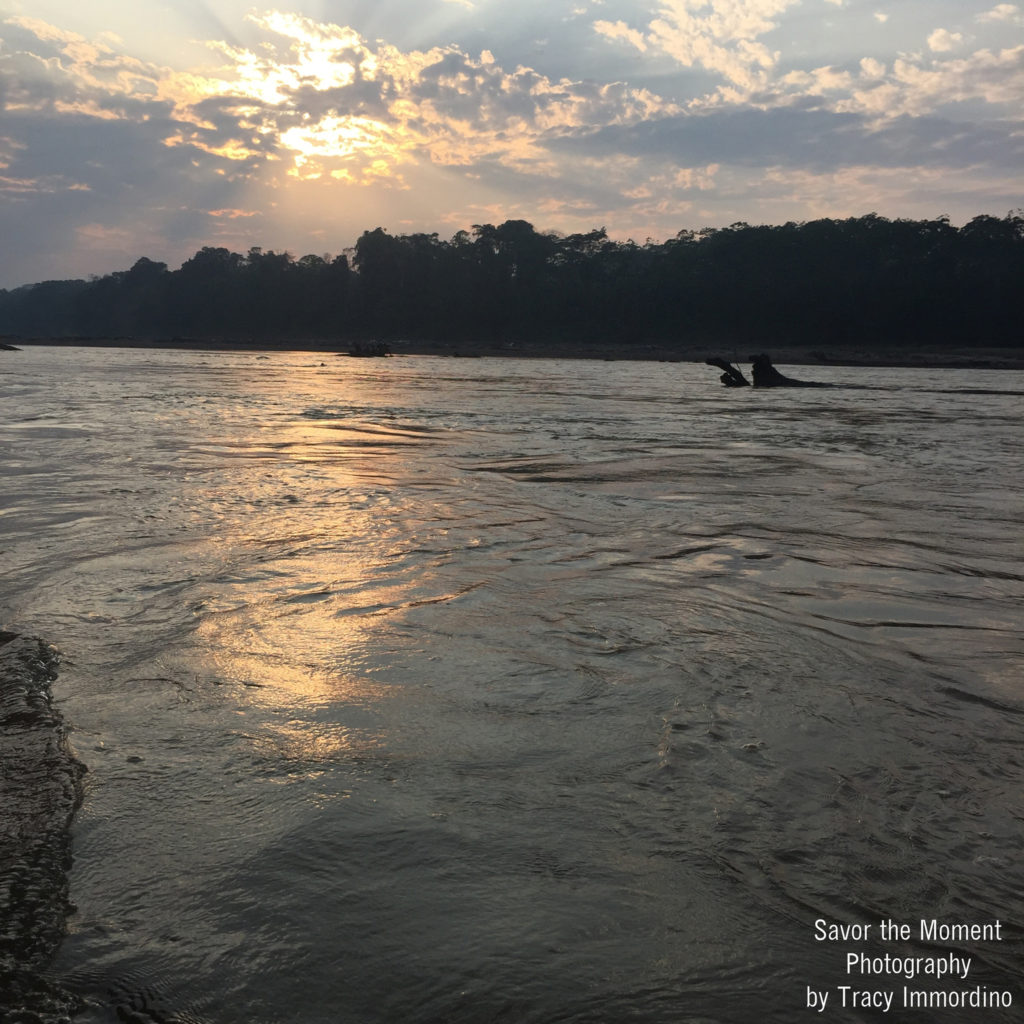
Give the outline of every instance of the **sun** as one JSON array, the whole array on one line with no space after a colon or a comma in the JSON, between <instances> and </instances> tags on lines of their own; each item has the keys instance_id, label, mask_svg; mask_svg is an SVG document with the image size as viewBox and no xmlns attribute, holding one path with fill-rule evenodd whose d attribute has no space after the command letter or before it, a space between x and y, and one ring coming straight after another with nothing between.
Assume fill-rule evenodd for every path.
<instances>
[{"instance_id":1,"label":"sun","mask_svg":"<svg viewBox=\"0 0 1024 1024\"><path fill-rule=\"evenodd\" d=\"M389 176L404 159L412 141L399 118L391 118L386 108L372 114L359 110L358 83L374 83L385 71L377 54L350 27L320 23L293 13L272 11L247 17L274 39L252 50L217 40L208 44L227 61L216 73L206 76L191 75L181 86L183 119L196 126L196 131L173 140L173 144L188 143L213 154L241 160L256 155L254 148L236 139L210 141L202 133L215 131L215 119L201 114L204 99L217 99L221 111L229 101L242 129L278 149L278 155L290 159L288 176L305 180L320 179L358 183Z\"/></svg>"},{"instance_id":2,"label":"sun","mask_svg":"<svg viewBox=\"0 0 1024 1024\"><path fill-rule=\"evenodd\" d=\"M391 166L402 161L403 143L398 130L378 120L366 117L351 116L325 116L316 121L290 128L280 136L280 143L294 153L294 165L288 174L305 179L327 176L350 182L356 181L352 168L344 165L360 157L364 158L363 175L369 167L379 177L382 163Z\"/></svg>"}]
</instances>

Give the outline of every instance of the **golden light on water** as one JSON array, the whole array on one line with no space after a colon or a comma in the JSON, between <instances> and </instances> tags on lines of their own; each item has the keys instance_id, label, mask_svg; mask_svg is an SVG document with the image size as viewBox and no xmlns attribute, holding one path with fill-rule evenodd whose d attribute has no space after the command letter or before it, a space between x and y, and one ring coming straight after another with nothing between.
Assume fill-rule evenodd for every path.
<instances>
[{"instance_id":1,"label":"golden light on water","mask_svg":"<svg viewBox=\"0 0 1024 1024\"><path fill-rule=\"evenodd\" d=\"M221 599L204 610L198 634L208 677L222 689L226 700L237 704L240 733L271 757L288 759L300 771L315 771L326 764L374 753L386 744L386 730L379 710L390 701L392 687L363 663L373 640L375 612L370 608L361 613L345 606L365 600L356 594L348 595L354 581L325 581L326 573L341 571L357 576L371 573L371 566L334 564L349 559L333 554L299 559L298 574L321 580L316 587L295 589L293 576L268 570L264 578L241 579L220 584ZM336 709L342 705L350 709L344 725L337 721ZM331 529L330 516L324 514L321 529Z\"/></svg>"},{"instance_id":2,"label":"golden light on water","mask_svg":"<svg viewBox=\"0 0 1024 1024\"><path fill-rule=\"evenodd\" d=\"M302 644L306 624L304 619L302 632L273 630L245 653L229 654L222 649L208 665L214 678L222 682L227 695L238 702L239 730L258 750L273 758L288 760L299 773L315 773L328 764L374 754L386 746L387 734L378 710L391 699L391 686L359 674L340 672L330 674L301 665L290 657ZM348 719L356 719L358 724L338 722L337 707L349 707ZM278 644L265 642L275 636ZM218 634L214 644L226 638Z\"/></svg>"},{"instance_id":3,"label":"golden light on water","mask_svg":"<svg viewBox=\"0 0 1024 1024\"><path fill-rule=\"evenodd\" d=\"M390 678L394 655L408 644L406 620L412 610L446 590L428 561L409 562L408 552L423 545L421 515L430 524L439 512L420 503L396 509L394 494L416 474L423 433L403 429L401 423L366 421L336 412L339 383L336 374L306 374L305 415L269 419L257 432L240 439L226 423L224 439L213 436L192 446L187 455L203 485L187 494L198 524L216 523L197 558L212 567L197 614L195 651L202 674L238 716L235 735L273 762L287 761L289 779L312 778L332 764L389 756L396 698L408 703L409 695ZM275 377L266 387L270 394L292 395L294 377ZM363 381L362 401L376 401L377 382ZM249 386L261 389L257 376Z\"/></svg>"}]
</instances>

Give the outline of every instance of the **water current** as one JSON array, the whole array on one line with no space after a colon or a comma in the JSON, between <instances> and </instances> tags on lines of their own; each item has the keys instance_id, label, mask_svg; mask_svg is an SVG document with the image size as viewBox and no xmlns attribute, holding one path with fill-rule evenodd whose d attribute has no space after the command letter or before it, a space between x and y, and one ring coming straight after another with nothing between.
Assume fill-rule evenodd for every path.
<instances>
[{"instance_id":1,"label":"water current","mask_svg":"<svg viewBox=\"0 0 1024 1024\"><path fill-rule=\"evenodd\" d=\"M78 998L86 1024L122 1019L237 1024L585 1024L880 1020L857 999L902 992L1009 994L1013 1006L908 1012L911 1020L1016 1022L1024 1004L1024 638L1021 627L1024 376L991 371L822 368L812 375L840 386L825 390L729 391L701 364L407 357L361 361L332 355L43 348L0 354L0 629L45 638L62 656L53 692L88 775L74 827L68 929L48 977ZM927 974L941 960L970 960L966 976ZM920 934L920 920L990 930ZM866 941L820 928L870 923ZM911 925L910 935L881 939L883 919ZM848 954L867 953L869 968L847 966Z\"/></svg>"}]
</instances>

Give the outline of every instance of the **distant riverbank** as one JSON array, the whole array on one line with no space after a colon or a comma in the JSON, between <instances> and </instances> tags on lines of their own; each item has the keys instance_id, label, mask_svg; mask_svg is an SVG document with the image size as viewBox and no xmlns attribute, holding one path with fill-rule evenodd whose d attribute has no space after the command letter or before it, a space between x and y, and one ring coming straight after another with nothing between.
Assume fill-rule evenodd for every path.
<instances>
[{"instance_id":1,"label":"distant riverbank","mask_svg":"<svg viewBox=\"0 0 1024 1024\"><path fill-rule=\"evenodd\" d=\"M393 356L424 355L467 358L487 357L554 358L680 362L702 362L710 356L721 356L735 363L749 362L749 353L764 348L753 341L745 346L728 345L682 346L656 342L628 344L579 341L542 341L486 342L461 342L406 340L387 342ZM768 351L776 365L913 367L922 368L1024 369L1024 347L976 346L937 347L911 346L890 348L868 344L845 344L833 346L771 346ZM255 339L206 339L178 338L162 340L127 338L7 338L3 339L8 346L112 347L196 351L304 351L349 358L348 344L319 339L293 340L284 343Z\"/></svg>"}]
</instances>

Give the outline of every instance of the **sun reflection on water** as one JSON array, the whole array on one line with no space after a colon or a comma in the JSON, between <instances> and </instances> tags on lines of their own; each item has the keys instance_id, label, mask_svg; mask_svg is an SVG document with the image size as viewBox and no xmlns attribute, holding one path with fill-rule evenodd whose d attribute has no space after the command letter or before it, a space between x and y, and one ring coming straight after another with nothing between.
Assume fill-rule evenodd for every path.
<instances>
[{"instance_id":1,"label":"sun reflection on water","mask_svg":"<svg viewBox=\"0 0 1024 1024\"><path fill-rule=\"evenodd\" d=\"M407 486L422 479L432 435L382 414L347 414L337 402L341 385L376 388L375 382L302 375L303 394L248 436L208 437L185 453L197 463L188 497L197 525L216 520L216 530L206 540L210 568L197 606L196 647L206 675L238 712L240 730L257 759L284 780L313 779L338 765L388 757L390 709L402 688L390 680L394 652L409 642L403 624L411 608L455 597L437 573L445 555L430 558L429 546L437 540L451 511L437 506L428 489ZM283 388L281 378L252 382L272 393Z\"/></svg>"}]
</instances>

